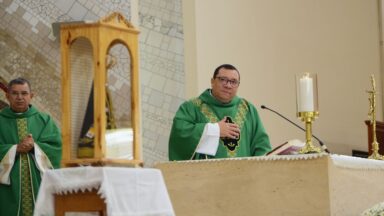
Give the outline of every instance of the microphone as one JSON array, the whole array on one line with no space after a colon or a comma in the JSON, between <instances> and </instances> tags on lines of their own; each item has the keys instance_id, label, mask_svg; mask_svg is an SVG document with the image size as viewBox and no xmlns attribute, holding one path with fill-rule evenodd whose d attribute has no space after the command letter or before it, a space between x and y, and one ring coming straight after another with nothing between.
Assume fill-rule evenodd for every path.
<instances>
[{"instance_id":1,"label":"microphone","mask_svg":"<svg viewBox=\"0 0 384 216\"><path fill-rule=\"evenodd\" d=\"M261 105L262 110L263 109L266 109L278 115L289 122L305 132L306 130L297 124L287 118L281 114L276 111L269 108L264 105ZM330 153L330 152L326 146L319 138L312 134L312 138L313 136L319 143L322 148L325 152Z\"/></svg>"}]
</instances>

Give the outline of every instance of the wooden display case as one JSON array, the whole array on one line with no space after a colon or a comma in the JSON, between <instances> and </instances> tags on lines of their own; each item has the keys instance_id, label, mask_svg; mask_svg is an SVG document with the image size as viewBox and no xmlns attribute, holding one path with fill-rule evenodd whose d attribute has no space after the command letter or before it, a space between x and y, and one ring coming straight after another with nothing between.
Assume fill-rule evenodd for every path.
<instances>
[{"instance_id":1,"label":"wooden display case","mask_svg":"<svg viewBox=\"0 0 384 216\"><path fill-rule=\"evenodd\" d=\"M138 37L139 31L132 26L120 13L114 13L96 22L72 23L60 24L60 35L62 70L62 133L63 143L62 166L66 167L84 165L93 165L142 166L142 161L140 139L140 119L138 45ZM85 148L79 147L83 142L85 136L90 144ZM110 139L120 144L109 145ZM127 150L126 155L116 155Z\"/></svg>"}]
</instances>

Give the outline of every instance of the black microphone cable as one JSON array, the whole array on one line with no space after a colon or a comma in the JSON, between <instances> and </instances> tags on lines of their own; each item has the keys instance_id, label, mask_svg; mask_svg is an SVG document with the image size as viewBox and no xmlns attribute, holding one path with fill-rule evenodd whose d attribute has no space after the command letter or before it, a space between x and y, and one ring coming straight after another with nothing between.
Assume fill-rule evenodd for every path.
<instances>
[{"instance_id":1,"label":"black microphone cable","mask_svg":"<svg viewBox=\"0 0 384 216\"><path fill-rule=\"evenodd\" d=\"M306 132L306 130L300 126L284 116L276 111L269 108L264 105L261 105L262 110L263 109L266 109L278 115L284 119L291 123L305 132ZM325 152L330 153L330 152L326 146L319 138L312 134L312 138L313 136L319 143L322 148Z\"/></svg>"}]
</instances>

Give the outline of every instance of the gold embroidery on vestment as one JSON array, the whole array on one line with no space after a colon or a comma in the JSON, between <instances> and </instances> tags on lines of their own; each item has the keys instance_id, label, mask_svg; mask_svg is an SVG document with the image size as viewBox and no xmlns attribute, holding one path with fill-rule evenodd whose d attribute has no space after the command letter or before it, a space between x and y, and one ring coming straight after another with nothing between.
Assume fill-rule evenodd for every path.
<instances>
[{"instance_id":1,"label":"gold embroidery on vestment","mask_svg":"<svg viewBox=\"0 0 384 216\"><path fill-rule=\"evenodd\" d=\"M31 177L29 162L28 155L27 153L21 153L20 156L20 175L21 204L21 208L24 216L32 216L33 214L33 199ZM27 119L23 118L21 119L17 119L17 126L19 139L20 141L24 139L28 134L27 125Z\"/></svg>"},{"instance_id":2,"label":"gold embroidery on vestment","mask_svg":"<svg viewBox=\"0 0 384 216\"><path fill-rule=\"evenodd\" d=\"M199 98L194 98L190 100L195 106L199 107L202 113L210 123L215 123L220 121L209 106L209 105L205 103ZM245 99L241 99L241 101L238 106L236 115L234 119L234 123L236 123L239 127L240 131L244 124L244 123L247 113L249 110L247 101ZM227 148L227 153L228 157L235 157L237 156L236 152L240 144L238 144L238 146L232 151ZM233 147L234 146L235 146L234 142L229 144ZM223 142L220 138L220 143L223 144ZM241 136L238 142L240 143Z\"/></svg>"}]
</instances>

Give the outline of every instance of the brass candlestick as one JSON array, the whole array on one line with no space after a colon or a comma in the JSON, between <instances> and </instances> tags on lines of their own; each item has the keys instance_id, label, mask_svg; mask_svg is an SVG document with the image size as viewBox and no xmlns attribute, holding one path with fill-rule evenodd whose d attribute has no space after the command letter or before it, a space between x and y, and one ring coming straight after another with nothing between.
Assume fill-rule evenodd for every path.
<instances>
[{"instance_id":1,"label":"brass candlestick","mask_svg":"<svg viewBox=\"0 0 384 216\"><path fill-rule=\"evenodd\" d=\"M297 116L305 123L306 133L306 144L299 152L300 154L315 153L319 153L322 151L319 147L315 147L312 142L312 122L319 116L318 107L317 81L317 75L315 74L306 73L303 75L296 76L296 89L297 93L296 97L297 101Z\"/></svg>"},{"instance_id":2,"label":"brass candlestick","mask_svg":"<svg viewBox=\"0 0 384 216\"><path fill-rule=\"evenodd\" d=\"M298 113L298 117L301 118L302 121L305 122L306 134L306 143L304 147L299 151L300 154L315 153L320 153L321 151L322 150L318 147L315 147L312 142L312 122L319 116L319 112L315 111L311 112L300 112Z\"/></svg>"},{"instance_id":3,"label":"brass candlestick","mask_svg":"<svg viewBox=\"0 0 384 216\"><path fill-rule=\"evenodd\" d=\"M372 89L371 91L366 91L369 93L369 97L370 107L368 115L370 118L370 122L372 126L372 134L373 138L372 147L372 154L367 158L371 159L382 160L384 159L382 155L379 154L379 143L377 142L376 131L376 88L374 75L371 75L371 79Z\"/></svg>"}]
</instances>

